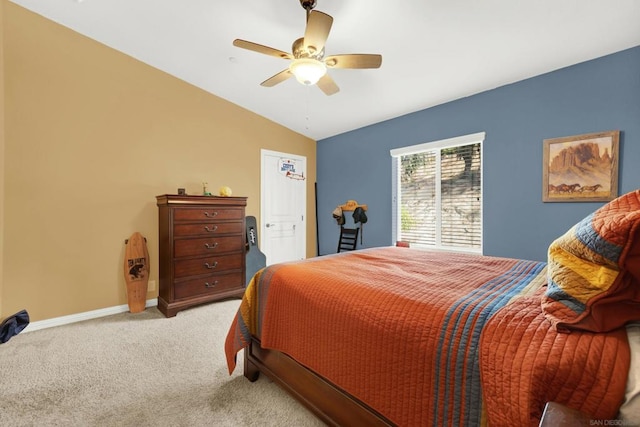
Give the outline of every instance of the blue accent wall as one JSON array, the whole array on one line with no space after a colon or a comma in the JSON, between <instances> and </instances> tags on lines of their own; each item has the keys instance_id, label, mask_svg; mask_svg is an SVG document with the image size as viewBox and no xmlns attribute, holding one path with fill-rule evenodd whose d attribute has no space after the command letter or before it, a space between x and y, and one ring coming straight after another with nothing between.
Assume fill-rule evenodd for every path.
<instances>
[{"instance_id":1,"label":"blue accent wall","mask_svg":"<svg viewBox=\"0 0 640 427\"><path fill-rule=\"evenodd\" d=\"M549 244L582 218L604 203L542 203L542 159L544 139L620 129L619 195L640 188L640 46L630 49L444 104L318 141L317 148L317 192L319 247L321 255L335 253L340 229L331 214L335 207L351 199L368 205L368 220L363 229L363 247L387 246L392 244L392 185L390 149L485 131L483 178L483 252L488 255L545 261ZM354 223L348 213L347 224Z\"/></svg>"}]
</instances>

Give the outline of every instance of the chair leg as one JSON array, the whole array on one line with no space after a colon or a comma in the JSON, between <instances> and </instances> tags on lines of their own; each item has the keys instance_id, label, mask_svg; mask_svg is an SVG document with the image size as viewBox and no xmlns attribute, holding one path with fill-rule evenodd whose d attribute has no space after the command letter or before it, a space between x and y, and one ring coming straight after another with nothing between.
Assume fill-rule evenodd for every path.
<instances>
[{"instance_id":1,"label":"chair leg","mask_svg":"<svg viewBox=\"0 0 640 427\"><path fill-rule=\"evenodd\" d=\"M344 250L349 251L355 250L357 246L357 241L359 230L359 228L352 229L343 227L341 227L337 252L340 252Z\"/></svg>"}]
</instances>

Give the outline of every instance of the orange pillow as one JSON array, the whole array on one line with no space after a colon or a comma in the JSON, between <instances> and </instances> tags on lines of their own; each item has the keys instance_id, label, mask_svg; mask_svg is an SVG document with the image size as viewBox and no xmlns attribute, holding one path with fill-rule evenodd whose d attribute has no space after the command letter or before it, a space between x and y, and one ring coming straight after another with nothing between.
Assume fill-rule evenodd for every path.
<instances>
[{"instance_id":1,"label":"orange pillow","mask_svg":"<svg viewBox=\"0 0 640 427\"><path fill-rule=\"evenodd\" d=\"M628 321L640 320L640 188L613 200L585 218L552 243L549 248L547 273L549 286L542 298L542 307L546 316L558 330L567 329L578 329L596 332L609 331L624 326Z\"/></svg>"}]
</instances>

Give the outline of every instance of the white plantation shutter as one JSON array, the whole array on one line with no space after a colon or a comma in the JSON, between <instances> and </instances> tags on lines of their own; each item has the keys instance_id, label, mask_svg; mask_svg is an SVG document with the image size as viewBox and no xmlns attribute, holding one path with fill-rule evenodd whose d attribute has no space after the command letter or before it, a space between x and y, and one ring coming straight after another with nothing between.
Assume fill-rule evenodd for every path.
<instances>
[{"instance_id":1,"label":"white plantation shutter","mask_svg":"<svg viewBox=\"0 0 640 427\"><path fill-rule=\"evenodd\" d=\"M421 247L480 252L482 247L482 187L481 182L483 133L482 133L392 150L395 171L394 184L394 239L409 242L412 247Z\"/></svg>"},{"instance_id":2,"label":"white plantation shutter","mask_svg":"<svg viewBox=\"0 0 640 427\"><path fill-rule=\"evenodd\" d=\"M423 152L401 157L399 170L400 198L399 212L401 231L401 236L399 240L407 241L414 245L435 246L437 239L436 190L437 160L435 152Z\"/></svg>"}]
</instances>

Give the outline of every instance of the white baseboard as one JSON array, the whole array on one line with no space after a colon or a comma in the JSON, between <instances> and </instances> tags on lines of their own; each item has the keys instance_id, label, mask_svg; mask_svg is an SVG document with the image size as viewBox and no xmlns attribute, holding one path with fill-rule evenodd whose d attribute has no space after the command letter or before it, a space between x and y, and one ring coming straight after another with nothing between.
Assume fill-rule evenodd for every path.
<instances>
[{"instance_id":1,"label":"white baseboard","mask_svg":"<svg viewBox=\"0 0 640 427\"><path fill-rule=\"evenodd\" d=\"M86 312L38 321L30 323L22 332L23 333L77 322L116 314L129 311L129 305L123 305L94 310ZM145 307L152 307L157 306L157 298L146 300Z\"/></svg>"}]
</instances>

